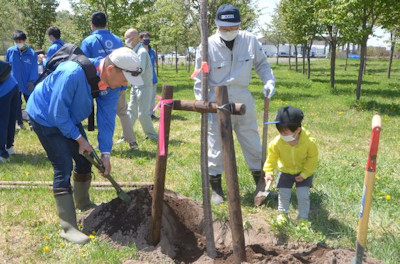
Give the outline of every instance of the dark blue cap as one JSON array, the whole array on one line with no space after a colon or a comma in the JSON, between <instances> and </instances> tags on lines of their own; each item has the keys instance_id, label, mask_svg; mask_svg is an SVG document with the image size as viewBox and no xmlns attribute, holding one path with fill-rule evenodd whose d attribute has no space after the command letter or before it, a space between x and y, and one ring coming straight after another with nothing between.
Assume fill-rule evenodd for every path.
<instances>
[{"instance_id":1,"label":"dark blue cap","mask_svg":"<svg viewBox=\"0 0 400 264\"><path fill-rule=\"evenodd\" d=\"M237 26L241 24L240 13L237 7L233 5L229 4L224 4L219 7L217 11L216 16L215 22L217 26L228 27L233 26Z\"/></svg>"}]
</instances>

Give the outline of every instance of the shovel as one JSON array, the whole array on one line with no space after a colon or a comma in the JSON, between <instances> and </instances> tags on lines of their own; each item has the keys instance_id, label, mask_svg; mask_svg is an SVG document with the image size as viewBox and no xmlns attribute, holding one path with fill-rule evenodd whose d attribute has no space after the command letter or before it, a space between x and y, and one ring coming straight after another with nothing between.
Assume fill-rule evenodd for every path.
<instances>
[{"instance_id":1,"label":"shovel","mask_svg":"<svg viewBox=\"0 0 400 264\"><path fill-rule=\"evenodd\" d=\"M125 192L122 189L118 183L108 174L104 174L104 175L111 183L115 189L119 198L128 205L129 205L131 201L131 197ZM83 155L89 162L93 165L102 173L104 173L105 169L103 164L101 160L98 156L95 150L93 150L92 155L90 155L85 151Z\"/></svg>"},{"instance_id":2,"label":"shovel","mask_svg":"<svg viewBox=\"0 0 400 264\"><path fill-rule=\"evenodd\" d=\"M265 189L264 191L259 191L255 197L254 198L254 203L256 206L260 206L264 201L270 193L270 191L269 189L272 182L271 180L268 180L266 184Z\"/></svg>"}]
</instances>

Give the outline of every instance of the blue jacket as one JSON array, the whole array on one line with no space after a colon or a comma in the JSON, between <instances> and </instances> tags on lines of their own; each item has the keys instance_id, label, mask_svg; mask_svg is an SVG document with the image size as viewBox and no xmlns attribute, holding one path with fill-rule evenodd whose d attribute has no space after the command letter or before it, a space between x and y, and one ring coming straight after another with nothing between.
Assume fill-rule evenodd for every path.
<instances>
[{"instance_id":1,"label":"blue jacket","mask_svg":"<svg viewBox=\"0 0 400 264\"><path fill-rule=\"evenodd\" d=\"M14 77L10 74L10 75L4 82L0 83L0 97L2 97L8 94L17 84L17 82Z\"/></svg>"},{"instance_id":2,"label":"blue jacket","mask_svg":"<svg viewBox=\"0 0 400 264\"><path fill-rule=\"evenodd\" d=\"M97 58L99 57L104 58L114 50L123 47L123 43L119 37L113 34L107 29L100 29L94 31L87 37L82 41L81 45L81 49L88 58ZM125 85L118 89L126 89Z\"/></svg>"},{"instance_id":3,"label":"blue jacket","mask_svg":"<svg viewBox=\"0 0 400 264\"><path fill-rule=\"evenodd\" d=\"M155 69L155 65L156 55L155 51L150 47L152 46L148 46L149 48L148 53L149 51L149 55L151 59L153 71L153 84L159 83L158 82L158 80Z\"/></svg>"},{"instance_id":4,"label":"blue jacket","mask_svg":"<svg viewBox=\"0 0 400 264\"><path fill-rule=\"evenodd\" d=\"M55 40L52 44L48 49L46 55L47 59L44 62L44 66L49 58L57 51L66 43L60 39Z\"/></svg>"},{"instance_id":5,"label":"blue jacket","mask_svg":"<svg viewBox=\"0 0 400 264\"><path fill-rule=\"evenodd\" d=\"M26 108L29 115L33 120L43 126L52 127L57 127L66 138L77 139L80 134L78 130L77 125L89 116L92 110L93 100L91 94L91 88L87 80L83 69L76 62L68 61L59 65L55 71L38 84L29 99ZM101 152L110 152L113 144L112 139L115 126L115 120L117 112L117 105L119 94L119 89L109 89L102 91L96 99L97 105L97 114L98 136L99 148ZM91 60L96 67L99 65L101 58Z\"/></svg>"},{"instance_id":6,"label":"blue jacket","mask_svg":"<svg viewBox=\"0 0 400 264\"><path fill-rule=\"evenodd\" d=\"M18 83L19 91L25 94L29 95L31 93L27 88L28 82L34 82L38 79L38 74L37 55L35 51L28 46L21 52L15 44L7 50L5 60L10 63L11 63L12 67L12 74Z\"/></svg>"}]
</instances>

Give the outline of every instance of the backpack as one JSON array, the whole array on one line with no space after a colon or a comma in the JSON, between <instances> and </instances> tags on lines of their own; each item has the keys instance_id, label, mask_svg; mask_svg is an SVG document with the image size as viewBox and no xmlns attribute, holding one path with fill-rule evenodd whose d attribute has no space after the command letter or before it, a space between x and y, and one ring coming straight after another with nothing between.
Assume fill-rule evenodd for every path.
<instances>
[{"instance_id":1,"label":"backpack","mask_svg":"<svg viewBox=\"0 0 400 264\"><path fill-rule=\"evenodd\" d=\"M66 61L73 61L77 63L81 66L85 73L85 75L91 87L92 98L98 97L99 93L98 83L100 79L97 75L97 71L95 67L90 60L86 57L81 49L76 45L67 43L54 53L47 62L45 68L43 72L35 82L35 86L46 78L50 74L55 71L59 64Z\"/></svg>"},{"instance_id":2,"label":"backpack","mask_svg":"<svg viewBox=\"0 0 400 264\"><path fill-rule=\"evenodd\" d=\"M11 71L11 66L8 62L2 61L0 59L0 83L2 83L7 80L10 75Z\"/></svg>"}]
</instances>

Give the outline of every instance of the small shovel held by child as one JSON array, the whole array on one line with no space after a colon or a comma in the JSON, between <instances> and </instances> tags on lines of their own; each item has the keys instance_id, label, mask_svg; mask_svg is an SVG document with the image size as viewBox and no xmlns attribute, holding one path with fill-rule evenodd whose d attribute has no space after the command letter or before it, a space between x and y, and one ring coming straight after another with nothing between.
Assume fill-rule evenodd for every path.
<instances>
[{"instance_id":1,"label":"small shovel held by child","mask_svg":"<svg viewBox=\"0 0 400 264\"><path fill-rule=\"evenodd\" d=\"M254 203L256 206L260 206L268 196L270 193L270 186L272 182L273 181L269 179L266 183L265 190L263 191L259 191L254 198Z\"/></svg>"},{"instance_id":2,"label":"small shovel held by child","mask_svg":"<svg viewBox=\"0 0 400 264\"><path fill-rule=\"evenodd\" d=\"M118 183L108 174L104 174L104 175L111 183L115 189L119 198L128 205L129 205L131 201L131 197L125 192L122 189ZM105 169L102 161L97 154L95 150L93 150L91 155L87 152L85 151L83 155L86 159L102 173L104 173Z\"/></svg>"}]
</instances>

